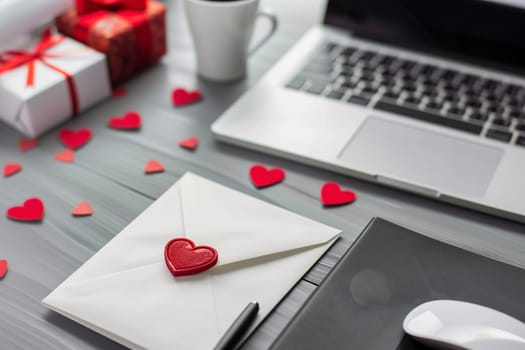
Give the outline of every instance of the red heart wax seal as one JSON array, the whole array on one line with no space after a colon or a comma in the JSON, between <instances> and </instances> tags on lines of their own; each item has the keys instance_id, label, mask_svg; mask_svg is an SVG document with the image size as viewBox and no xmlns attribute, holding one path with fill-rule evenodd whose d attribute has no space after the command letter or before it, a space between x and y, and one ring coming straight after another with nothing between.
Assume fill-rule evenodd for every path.
<instances>
[{"instance_id":1,"label":"red heart wax seal","mask_svg":"<svg viewBox=\"0 0 525 350\"><path fill-rule=\"evenodd\" d=\"M43 219L44 213L44 204L40 199L35 197L26 200L22 206L18 206L7 209L7 215L10 219L18 221L39 221Z\"/></svg>"},{"instance_id":2,"label":"red heart wax seal","mask_svg":"<svg viewBox=\"0 0 525 350\"><path fill-rule=\"evenodd\" d=\"M87 128L76 131L69 129L64 129L60 130L59 134L59 138L62 143L67 147L73 149L79 148L83 146L91 139L92 135L92 131Z\"/></svg>"},{"instance_id":3,"label":"red heart wax seal","mask_svg":"<svg viewBox=\"0 0 525 350\"><path fill-rule=\"evenodd\" d=\"M0 279L3 279L7 273L8 269L8 264L7 260L0 260Z\"/></svg>"},{"instance_id":4,"label":"red heart wax seal","mask_svg":"<svg viewBox=\"0 0 525 350\"><path fill-rule=\"evenodd\" d=\"M172 100L173 104L177 107L183 106L194 103L202 99L202 94L201 92L197 90L193 91L187 91L186 89L182 88L178 88L173 90L172 95Z\"/></svg>"},{"instance_id":5,"label":"red heart wax seal","mask_svg":"<svg viewBox=\"0 0 525 350\"><path fill-rule=\"evenodd\" d=\"M187 149L192 150L196 149L199 143L199 141L197 137L192 137L179 141L179 145L183 148Z\"/></svg>"},{"instance_id":6,"label":"red heart wax seal","mask_svg":"<svg viewBox=\"0 0 525 350\"><path fill-rule=\"evenodd\" d=\"M19 149L23 152L25 152L29 150L38 146L38 140L32 139L20 139L19 142Z\"/></svg>"},{"instance_id":7,"label":"red heart wax seal","mask_svg":"<svg viewBox=\"0 0 525 350\"><path fill-rule=\"evenodd\" d=\"M146 165L144 169L144 172L147 174L157 173L162 172L165 170L164 167L159 161L155 160L149 160Z\"/></svg>"},{"instance_id":8,"label":"red heart wax seal","mask_svg":"<svg viewBox=\"0 0 525 350\"><path fill-rule=\"evenodd\" d=\"M66 150L59 152L54 155L54 158L59 161L67 163L70 163L74 161L75 152L74 151L70 149L66 149Z\"/></svg>"},{"instance_id":9,"label":"red heart wax seal","mask_svg":"<svg viewBox=\"0 0 525 350\"><path fill-rule=\"evenodd\" d=\"M141 126L141 118L139 113L131 111L127 113L121 117L113 117L108 120L108 126L115 129L124 130L138 130Z\"/></svg>"},{"instance_id":10,"label":"red heart wax seal","mask_svg":"<svg viewBox=\"0 0 525 350\"><path fill-rule=\"evenodd\" d=\"M335 206L347 204L351 203L356 200L356 195L353 191L347 190L341 190L340 185L334 182L327 182L322 186L321 193L321 200L324 206Z\"/></svg>"},{"instance_id":11,"label":"red heart wax seal","mask_svg":"<svg viewBox=\"0 0 525 350\"><path fill-rule=\"evenodd\" d=\"M165 262L170 272L175 276L182 276L196 274L204 271L214 266L218 260L218 254L217 250L209 246L196 246L192 240L185 238L175 238L167 243L165 247Z\"/></svg>"},{"instance_id":12,"label":"red heart wax seal","mask_svg":"<svg viewBox=\"0 0 525 350\"><path fill-rule=\"evenodd\" d=\"M22 165L18 163L9 163L5 165L3 169L3 173L4 177L8 177L13 175L17 173L22 170Z\"/></svg>"},{"instance_id":13,"label":"red heart wax seal","mask_svg":"<svg viewBox=\"0 0 525 350\"><path fill-rule=\"evenodd\" d=\"M250 168L250 177L254 185L258 188L262 188L270 186L278 183L284 180L285 176L285 171L280 168L267 169L262 165L257 164Z\"/></svg>"},{"instance_id":14,"label":"red heart wax seal","mask_svg":"<svg viewBox=\"0 0 525 350\"><path fill-rule=\"evenodd\" d=\"M81 201L76 207L72 209L72 212L71 212L73 216L89 216L93 214L93 210L89 203L85 201Z\"/></svg>"}]
</instances>

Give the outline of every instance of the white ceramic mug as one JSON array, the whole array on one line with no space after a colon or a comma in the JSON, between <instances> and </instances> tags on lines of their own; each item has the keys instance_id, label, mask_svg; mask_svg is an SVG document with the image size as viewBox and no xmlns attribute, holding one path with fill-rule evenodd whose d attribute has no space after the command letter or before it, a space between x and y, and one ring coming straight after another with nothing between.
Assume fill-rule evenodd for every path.
<instances>
[{"instance_id":1,"label":"white ceramic mug","mask_svg":"<svg viewBox=\"0 0 525 350\"><path fill-rule=\"evenodd\" d=\"M186 12L193 38L197 57L197 63L199 75L209 80L226 82L240 79L246 75L248 55L259 47L274 33L277 26L277 17L268 11L258 11L259 0L232 0L228 1L198 0L185 0ZM254 27L256 17L263 17L269 19L271 23L271 30L261 41L250 50L248 48Z\"/></svg>"}]
</instances>

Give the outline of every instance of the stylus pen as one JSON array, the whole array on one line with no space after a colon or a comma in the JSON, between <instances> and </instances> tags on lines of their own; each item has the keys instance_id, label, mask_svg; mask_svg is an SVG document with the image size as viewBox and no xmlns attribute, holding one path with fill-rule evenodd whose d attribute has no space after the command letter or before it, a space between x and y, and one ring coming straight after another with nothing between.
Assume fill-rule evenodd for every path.
<instances>
[{"instance_id":1,"label":"stylus pen","mask_svg":"<svg viewBox=\"0 0 525 350\"><path fill-rule=\"evenodd\" d=\"M251 301L240 314L223 336L214 349L217 350L231 350L235 349L238 344L252 324L256 317L259 309L259 304L255 301Z\"/></svg>"}]
</instances>

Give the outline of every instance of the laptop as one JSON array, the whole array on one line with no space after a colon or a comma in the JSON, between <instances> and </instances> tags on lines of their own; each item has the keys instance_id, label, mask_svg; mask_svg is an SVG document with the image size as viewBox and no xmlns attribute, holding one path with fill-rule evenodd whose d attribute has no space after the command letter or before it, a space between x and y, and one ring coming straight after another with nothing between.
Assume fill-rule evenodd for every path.
<instances>
[{"instance_id":1,"label":"laptop","mask_svg":"<svg viewBox=\"0 0 525 350\"><path fill-rule=\"evenodd\" d=\"M212 126L212 131L219 140L280 156L330 170L519 221L525 222L525 27L525 0L328 0L324 25L310 29L256 85L226 111Z\"/></svg>"}]
</instances>

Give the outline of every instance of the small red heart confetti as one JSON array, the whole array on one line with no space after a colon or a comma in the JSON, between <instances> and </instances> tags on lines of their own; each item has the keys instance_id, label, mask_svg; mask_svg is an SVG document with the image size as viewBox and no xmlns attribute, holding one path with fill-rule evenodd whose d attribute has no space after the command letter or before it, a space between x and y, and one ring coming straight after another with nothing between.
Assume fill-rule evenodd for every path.
<instances>
[{"instance_id":1,"label":"small red heart confetti","mask_svg":"<svg viewBox=\"0 0 525 350\"><path fill-rule=\"evenodd\" d=\"M126 94L127 96L127 89L123 87L118 87L112 90L112 96L116 98L125 96Z\"/></svg>"},{"instance_id":2,"label":"small red heart confetti","mask_svg":"<svg viewBox=\"0 0 525 350\"><path fill-rule=\"evenodd\" d=\"M341 190L340 185L334 182L327 182L322 186L321 193L321 200L324 206L335 206L347 204L354 202L356 199L356 195L353 191L347 190Z\"/></svg>"},{"instance_id":3,"label":"small red heart confetti","mask_svg":"<svg viewBox=\"0 0 525 350\"><path fill-rule=\"evenodd\" d=\"M39 221L43 219L44 213L44 205L41 199L35 197L26 200L22 206L18 206L12 207L7 210L7 214L8 218L18 221Z\"/></svg>"},{"instance_id":4,"label":"small red heart confetti","mask_svg":"<svg viewBox=\"0 0 525 350\"><path fill-rule=\"evenodd\" d=\"M19 142L19 149L23 152L25 152L31 149L36 147L39 143L38 140L34 139L20 139Z\"/></svg>"},{"instance_id":5,"label":"small red heart confetti","mask_svg":"<svg viewBox=\"0 0 525 350\"><path fill-rule=\"evenodd\" d=\"M250 177L254 185L258 188L262 188L270 186L278 183L284 180L285 176L285 171L280 168L267 169L263 165L257 164L250 168Z\"/></svg>"},{"instance_id":6,"label":"small red heart confetti","mask_svg":"<svg viewBox=\"0 0 525 350\"><path fill-rule=\"evenodd\" d=\"M72 209L72 212L71 212L73 216L89 216L93 214L93 210L89 203L87 201L83 201L79 203L78 203L76 207Z\"/></svg>"},{"instance_id":7,"label":"small red heart confetti","mask_svg":"<svg viewBox=\"0 0 525 350\"><path fill-rule=\"evenodd\" d=\"M8 269L8 264L7 260L0 260L0 279L3 279L7 273Z\"/></svg>"},{"instance_id":8,"label":"small red heart confetti","mask_svg":"<svg viewBox=\"0 0 525 350\"><path fill-rule=\"evenodd\" d=\"M13 175L21 171L22 169L22 165L18 163L9 163L4 165L3 172L4 177L8 177Z\"/></svg>"},{"instance_id":9,"label":"small red heart confetti","mask_svg":"<svg viewBox=\"0 0 525 350\"><path fill-rule=\"evenodd\" d=\"M173 104L177 107L188 105L196 102L202 99L202 94L199 90L191 91L187 91L186 89L182 88L177 88L173 90L172 95L172 100Z\"/></svg>"},{"instance_id":10,"label":"small red heart confetti","mask_svg":"<svg viewBox=\"0 0 525 350\"><path fill-rule=\"evenodd\" d=\"M195 150L197 147L199 143L199 139L196 137L189 137L191 138L184 139L180 141L179 140L179 145L183 148L191 150Z\"/></svg>"},{"instance_id":11,"label":"small red heart confetti","mask_svg":"<svg viewBox=\"0 0 525 350\"><path fill-rule=\"evenodd\" d=\"M214 266L218 260L218 254L217 250L209 246L196 246L192 240L185 238L175 238L167 243L165 247L165 251L164 255L166 264L170 272L175 276L182 276L196 274L204 271Z\"/></svg>"},{"instance_id":12,"label":"small red heart confetti","mask_svg":"<svg viewBox=\"0 0 525 350\"><path fill-rule=\"evenodd\" d=\"M84 128L76 131L69 129L64 129L60 130L59 134L59 138L62 143L67 147L73 149L79 148L83 146L91 139L92 135L92 131L88 128Z\"/></svg>"},{"instance_id":13,"label":"small red heart confetti","mask_svg":"<svg viewBox=\"0 0 525 350\"><path fill-rule=\"evenodd\" d=\"M141 117L139 113L131 111L120 117L113 117L108 120L108 126L115 129L126 130L138 130L141 126Z\"/></svg>"},{"instance_id":14,"label":"small red heart confetti","mask_svg":"<svg viewBox=\"0 0 525 350\"><path fill-rule=\"evenodd\" d=\"M147 174L157 173L162 172L165 170L164 167L159 161L155 160L149 160L146 165L144 169L144 172Z\"/></svg>"},{"instance_id":15,"label":"small red heart confetti","mask_svg":"<svg viewBox=\"0 0 525 350\"><path fill-rule=\"evenodd\" d=\"M72 163L74 160L75 153L74 151L70 149L66 149L65 151L59 152L54 155L54 158L59 161L67 163Z\"/></svg>"}]
</instances>

